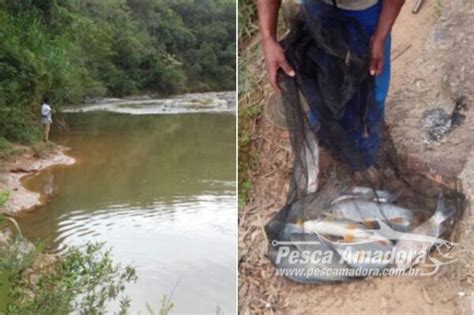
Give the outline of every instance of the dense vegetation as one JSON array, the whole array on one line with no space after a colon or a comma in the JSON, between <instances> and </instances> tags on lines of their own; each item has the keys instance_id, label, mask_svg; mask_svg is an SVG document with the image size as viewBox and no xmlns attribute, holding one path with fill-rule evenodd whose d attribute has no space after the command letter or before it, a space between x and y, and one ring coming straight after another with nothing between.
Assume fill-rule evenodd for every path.
<instances>
[{"instance_id":1,"label":"dense vegetation","mask_svg":"<svg viewBox=\"0 0 474 315\"><path fill-rule=\"evenodd\" d=\"M0 0L0 148L6 139L10 141L29 142L39 138L35 123L38 119L38 108L42 97L48 95L53 106L79 102L88 97L105 96L121 96L145 93L166 95L188 91L235 89L235 0L83 0L26 0L22 1Z\"/></svg>"}]
</instances>

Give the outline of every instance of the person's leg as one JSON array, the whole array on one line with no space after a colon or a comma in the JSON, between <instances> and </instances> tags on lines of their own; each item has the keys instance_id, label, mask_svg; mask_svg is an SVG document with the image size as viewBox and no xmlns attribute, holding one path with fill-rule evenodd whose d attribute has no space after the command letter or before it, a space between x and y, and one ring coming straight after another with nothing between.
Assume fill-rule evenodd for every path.
<instances>
[{"instance_id":1,"label":"person's leg","mask_svg":"<svg viewBox=\"0 0 474 315\"><path fill-rule=\"evenodd\" d=\"M43 123L43 133L44 139L43 137L44 142L48 142L49 140L50 125L49 123L45 123L44 125Z\"/></svg>"},{"instance_id":2,"label":"person's leg","mask_svg":"<svg viewBox=\"0 0 474 315\"><path fill-rule=\"evenodd\" d=\"M369 166L373 165L376 156L380 146L380 142L381 138L380 134L384 115L384 107L389 88L391 67L390 62L391 40L389 36L385 44L385 56L383 73L375 78L375 95L376 109L369 110L367 117L367 130L363 128L354 129L356 125L356 121L351 121L358 117L357 108L350 108L351 102L348 105L347 112L341 122L344 128L348 127L348 130L353 130L352 135L359 149L364 157L365 163ZM363 11L353 11L341 10L342 14L355 18L361 25L370 37L374 34L378 21L381 10L381 1L376 5Z\"/></svg>"},{"instance_id":3,"label":"person's leg","mask_svg":"<svg viewBox=\"0 0 474 315\"><path fill-rule=\"evenodd\" d=\"M46 142L46 136L47 138L46 132L46 128L47 128L45 123L42 124L42 125L43 141Z\"/></svg>"}]
</instances>

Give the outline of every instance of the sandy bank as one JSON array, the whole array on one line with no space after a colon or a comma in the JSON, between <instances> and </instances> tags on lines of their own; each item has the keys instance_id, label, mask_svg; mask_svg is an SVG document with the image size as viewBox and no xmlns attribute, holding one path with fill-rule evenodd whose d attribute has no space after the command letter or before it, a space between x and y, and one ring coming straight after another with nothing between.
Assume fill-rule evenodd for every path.
<instances>
[{"instance_id":1,"label":"sandy bank","mask_svg":"<svg viewBox=\"0 0 474 315\"><path fill-rule=\"evenodd\" d=\"M0 209L0 212L11 214L16 214L22 211L28 210L41 205L41 194L36 192L29 191L22 185L21 180L23 177L33 175L49 167L59 165L71 165L75 163L75 159L67 155L68 148L61 146L56 146L52 151L45 156L39 158L30 150L19 156L14 157L5 163L5 170L0 176L0 191L8 191L10 195L8 200L3 209Z\"/></svg>"}]
</instances>

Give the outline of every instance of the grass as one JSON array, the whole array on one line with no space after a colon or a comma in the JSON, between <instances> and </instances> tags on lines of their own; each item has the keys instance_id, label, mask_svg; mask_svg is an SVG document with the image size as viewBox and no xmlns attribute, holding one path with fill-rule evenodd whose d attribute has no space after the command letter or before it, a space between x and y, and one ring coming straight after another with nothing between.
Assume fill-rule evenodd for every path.
<instances>
[{"instance_id":1,"label":"grass","mask_svg":"<svg viewBox=\"0 0 474 315\"><path fill-rule=\"evenodd\" d=\"M252 176L257 170L259 163L259 154L252 145L256 124L261 117L265 101L272 91L268 87L267 73L264 69L263 60L258 41L255 40L258 33L257 8L253 0L239 0L239 83L238 87L239 103L238 122L239 120L238 143L239 150L238 177L239 198L238 200L240 209L247 203L254 187L252 180ZM284 17L283 10L280 10L278 21L278 34L281 35L285 33L288 27Z\"/></svg>"},{"instance_id":2,"label":"grass","mask_svg":"<svg viewBox=\"0 0 474 315\"><path fill-rule=\"evenodd\" d=\"M443 4L443 0L435 0L434 9L434 10L433 14L435 19L438 19L441 15L443 11L444 6Z\"/></svg>"},{"instance_id":3,"label":"grass","mask_svg":"<svg viewBox=\"0 0 474 315\"><path fill-rule=\"evenodd\" d=\"M261 54L258 46L249 44L258 32L257 14L255 2L251 0L239 0L239 85L238 96L239 94L238 117L239 124L238 133L238 152L239 156L238 167L238 200L239 208L242 208L248 202L253 188L252 175L255 171L258 165L258 153L252 147L252 136L256 122L261 114L263 106L262 101L263 97L262 92L258 87L262 80L262 73L259 69L255 67L261 59Z\"/></svg>"},{"instance_id":4,"label":"grass","mask_svg":"<svg viewBox=\"0 0 474 315\"><path fill-rule=\"evenodd\" d=\"M167 295L164 295L161 300L161 305L160 309L158 313L155 312L149 304L146 305L147 309L147 312L151 315L167 315L170 313L174 306L174 304Z\"/></svg>"},{"instance_id":5,"label":"grass","mask_svg":"<svg viewBox=\"0 0 474 315\"><path fill-rule=\"evenodd\" d=\"M23 154L27 149L25 146L13 144L2 137L0 135L0 172L5 171L5 164L4 162L13 157L16 156Z\"/></svg>"},{"instance_id":6,"label":"grass","mask_svg":"<svg viewBox=\"0 0 474 315\"><path fill-rule=\"evenodd\" d=\"M0 160L4 160L18 153L18 149L17 149L9 142L2 137L0 137Z\"/></svg>"},{"instance_id":7,"label":"grass","mask_svg":"<svg viewBox=\"0 0 474 315\"><path fill-rule=\"evenodd\" d=\"M0 171L5 171L6 163L10 158L22 155L26 152L32 151L35 158L44 158L48 156L55 148L55 144L51 142L47 143L41 142L35 142L31 144L27 145L23 145L16 143L12 143L6 140L2 137L0 137Z\"/></svg>"},{"instance_id":8,"label":"grass","mask_svg":"<svg viewBox=\"0 0 474 315\"><path fill-rule=\"evenodd\" d=\"M248 41L258 32L257 15L256 6L253 0L239 0L238 3L239 7L238 18L239 26L238 33L239 43L239 47L245 47L244 43Z\"/></svg>"},{"instance_id":9,"label":"grass","mask_svg":"<svg viewBox=\"0 0 474 315\"><path fill-rule=\"evenodd\" d=\"M261 52L258 45L253 45L240 52L239 67L239 110L238 114L239 124L238 135L239 161L238 166L239 208L242 208L248 201L253 188L252 175L256 170L258 166L258 152L252 147L254 130L257 120L261 117L266 90L257 87L262 87L266 79L266 73L262 72L261 56Z\"/></svg>"},{"instance_id":10,"label":"grass","mask_svg":"<svg viewBox=\"0 0 474 315\"><path fill-rule=\"evenodd\" d=\"M48 156L54 149L55 148L55 144L51 142L45 143L43 142L39 142L32 145L31 144L31 148L33 151L34 157L37 158L44 158Z\"/></svg>"},{"instance_id":11,"label":"grass","mask_svg":"<svg viewBox=\"0 0 474 315\"><path fill-rule=\"evenodd\" d=\"M0 271L0 314L4 314L5 310L6 312L6 307L8 303L8 297L11 286L11 284L10 279L13 275L5 270L4 271ZM1 302L4 301L6 302Z\"/></svg>"}]
</instances>

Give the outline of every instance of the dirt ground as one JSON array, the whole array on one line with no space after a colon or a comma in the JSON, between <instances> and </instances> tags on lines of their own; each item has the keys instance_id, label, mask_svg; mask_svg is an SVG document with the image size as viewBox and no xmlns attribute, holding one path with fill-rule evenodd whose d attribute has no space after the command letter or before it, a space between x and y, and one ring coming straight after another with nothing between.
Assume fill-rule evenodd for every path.
<instances>
[{"instance_id":1,"label":"dirt ground","mask_svg":"<svg viewBox=\"0 0 474 315\"><path fill-rule=\"evenodd\" d=\"M457 228L456 238L466 250L456 263L446 266L432 277L405 278L371 278L356 282L333 285L304 285L293 283L275 274L275 269L265 256L268 244L263 227L285 203L289 175L291 170L292 156L287 131L274 126L262 117L253 124L252 147L259 155L257 170L252 174L254 186L249 202L239 213L239 309L241 314L427 314L470 314L474 312L473 270L472 261L474 254L473 218L469 206ZM452 188L462 186L462 191L470 201L474 196L474 160L472 152L474 137L472 119L468 110L464 124L438 143L428 143L419 121L425 110L437 107L451 110L457 97L466 95L468 108L474 99L474 66L472 61L474 10L472 0L457 0L447 1L425 0L421 10L416 16L411 13L412 1L407 1L393 31L391 91L386 106L386 121L397 151L408 170ZM258 95L266 99L271 93L268 84ZM325 161L331 161L322 156L320 168L322 173L329 168ZM263 66L259 56L255 72L260 73Z\"/></svg>"}]
</instances>

